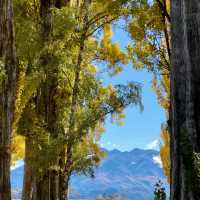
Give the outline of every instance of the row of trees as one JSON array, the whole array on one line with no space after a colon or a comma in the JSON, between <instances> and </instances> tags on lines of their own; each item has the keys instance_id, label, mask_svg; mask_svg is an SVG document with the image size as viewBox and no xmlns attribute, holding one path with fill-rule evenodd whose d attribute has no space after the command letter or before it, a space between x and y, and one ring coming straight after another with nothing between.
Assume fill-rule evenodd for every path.
<instances>
[{"instance_id":1,"label":"row of trees","mask_svg":"<svg viewBox=\"0 0 200 200\"><path fill-rule=\"evenodd\" d=\"M67 199L69 179L72 173L82 173L93 175L93 169L105 155L97 144L103 130L103 125L107 115L111 115L116 119L123 118L123 108L131 104L141 105L140 100L140 86L134 83L129 83L128 85L106 86L98 79L98 75L104 71L112 75L119 73L124 65L131 61L136 69L147 69L155 75L152 85L157 95L159 103L165 108L169 120L162 128L162 136L164 144L161 148L161 156L165 172L171 185L171 199L196 199L200 198L199 189L199 108L198 104L199 94L199 30L194 27L200 26L198 17L199 9L197 0L173 0L170 5L169 0L155 0L150 2L146 0L121 0L115 1L95 0L0 0L0 122L0 200L10 200L10 173L11 157L13 162L24 157L25 163L25 169L23 193L23 199ZM132 39L132 43L127 46L127 51L122 51L117 43L112 43L112 24L123 16L124 24Z\"/></svg>"},{"instance_id":2,"label":"row of trees","mask_svg":"<svg viewBox=\"0 0 200 200\"><path fill-rule=\"evenodd\" d=\"M17 159L24 157L25 164L23 194L23 199L42 199L67 199L70 176L74 173L81 173L93 175L93 169L104 155L97 143L103 131L103 125L107 115L111 115L116 119L123 118L122 109L131 104L140 104L140 86L131 82L126 85L106 86L97 78L97 67L106 64L108 73L113 75L121 71L121 66L128 63L128 55L120 49L118 44L112 42L112 36L111 23L129 13L127 1L95 1L87 0L79 1L45 0L15 1L7 0L0 3L0 18L1 74L1 124L0 191L0 200L11 200L10 187L10 175L11 153L13 163ZM103 30L102 38L98 37L98 31ZM13 18L13 9L15 14Z\"/></svg>"}]
</instances>

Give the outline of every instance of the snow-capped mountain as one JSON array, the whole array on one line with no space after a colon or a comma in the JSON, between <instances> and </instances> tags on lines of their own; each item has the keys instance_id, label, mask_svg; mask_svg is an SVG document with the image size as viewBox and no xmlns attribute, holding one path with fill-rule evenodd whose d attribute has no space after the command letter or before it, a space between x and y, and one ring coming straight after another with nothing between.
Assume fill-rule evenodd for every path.
<instances>
[{"instance_id":1,"label":"snow-capped mountain","mask_svg":"<svg viewBox=\"0 0 200 200\"><path fill-rule=\"evenodd\" d=\"M160 164L159 157L159 152L154 150L147 150L135 149L128 152L122 152L118 150L109 151L105 150L107 152L107 156L105 160L104 159L97 170L96 168L95 177L96 178L92 178L83 176L73 176L71 179L71 193L70 197L74 200L94 200L98 195L103 194L109 194L118 193L124 196L128 199L133 200L153 200L153 196L154 186L156 182L160 179L165 185L167 189L166 179L164 175ZM18 191L22 188L23 172L23 166L12 170L12 185L13 191Z\"/></svg>"}]
</instances>

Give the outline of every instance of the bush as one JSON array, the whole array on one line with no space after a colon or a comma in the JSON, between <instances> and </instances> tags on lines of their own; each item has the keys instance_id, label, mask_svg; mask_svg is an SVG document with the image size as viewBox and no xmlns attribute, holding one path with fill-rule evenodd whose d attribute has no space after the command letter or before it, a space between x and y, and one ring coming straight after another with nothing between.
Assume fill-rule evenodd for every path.
<instances>
[{"instance_id":1,"label":"bush","mask_svg":"<svg viewBox=\"0 0 200 200\"><path fill-rule=\"evenodd\" d=\"M165 189L162 182L160 180L155 184L154 195L154 200L166 200L166 194Z\"/></svg>"}]
</instances>

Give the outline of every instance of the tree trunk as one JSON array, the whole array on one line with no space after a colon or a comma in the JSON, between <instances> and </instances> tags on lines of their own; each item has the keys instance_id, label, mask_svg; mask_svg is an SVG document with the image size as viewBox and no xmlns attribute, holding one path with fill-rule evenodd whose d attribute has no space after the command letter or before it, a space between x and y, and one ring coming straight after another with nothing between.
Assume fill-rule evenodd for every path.
<instances>
[{"instance_id":1,"label":"tree trunk","mask_svg":"<svg viewBox=\"0 0 200 200\"><path fill-rule=\"evenodd\" d=\"M47 124L48 131L50 132L52 138L56 138L59 130L58 124L57 111L58 113L56 102L55 96L56 96L58 85L58 69L56 65L51 66L51 55L46 55L46 56L42 61L44 66L46 66L46 71L47 79L42 90L42 95L44 95L45 115L45 120ZM59 195L59 178L58 173L48 169L46 172L46 176L41 180L40 181L40 185L41 189L40 193L42 196L41 200L54 200L58 199ZM43 30L42 34L44 38L44 43L49 41L47 40L51 39L51 31L53 25L52 23L52 19L51 10L50 10L52 7L61 8L67 4L67 0L57 0L53 2L51 1L50 0L48 4L47 1L41 0L41 17L43 21ZM45 189L48 187L48 190ZM47 26L46 28L44 27Z\"/></svg>"},{"instance_id":2,"label":"tree trunk","mask_svg":"<svg viewBox=\"0 0 200 200\"><path fill-rule=\"evenodd\" d=\"M47 125L47 130L51 135L51 137L56 138L58 133L57 105L56 104L55 96L57 92L58 82L58 70L56 65L51 66L52 55L46 54L42 55L40 61L45 70L46 76L47 77L45 81L42 85L40 89L39 95L37 98L37 103L36 107L38 114L43 116ZM44 176L39 178L37 177L34 178L34 189L33 200L37 199L38 200L54 200L58 199L58 195L59 190L58 188L59 184L58 182L59 178L56 172L49 169L45 169ZM46 46L51 39L51 34L53 26L51 10L52 7L60 8L66 5L68 1L66 0L54 0L56 1L48 0L40 0L40 15L42 20L41 29L41 36L43 39L44 46L45 44ZM26 177L29 174L25 174Z\"/></svg>"},{"instance_id":3,"label":"tree trunk","mask_svg":"<svg viewBox=\"0 0 200 200\"><path fill-rule=\"evenodd\" d=\"M66 154L65 153L64 151L62 155L61 154L61 159L59 161L59 167L64 170L60 170L59 175L59 200L68 200L69 186L70 178L72 171L71 166L72 168L72 158L71 147L68 146ZM66 162L63 161L66 159Z\"/></svg>"},{"instance_id":4,"label":"tree trunk","mask_svg":"<svg viewBox=\"0 0 200 200\"><path fill-rule=\"evenodd\" d=\"M171 87L171 101L172 115L171 140L171 199L176 200L196 200L200 199L200 180L197 168L199 168L199 160L198 156L200 152L200 73L200 16L200 4L199 0L173 0L171 3L172 31L172 52Z\"/></svg>"},{"instance_id":5,"label":"tree trunk","mask_svg":"<svg viewBox=\"0 0 200 200\"><path fill-rule=\"evenodd\" d=\"M74 83L72 89L72 99L70 111L69 122L69 129L67 134L68 134L69 139L68 139L70 143L67 144L67 148L62 153L62 155L59 162L60 168L62 172L59 177L59 190L60 200L64 200L68 199L69 182L71 174L71 169L73 162L72 157L73 157L72 153L74 144L77 136L74 134L74 130L76 125L75 123L76 119L75 120L78 104L79 91L80 83L80 76L82 68L82 64L84 57L85 43L87 39L88 24L87 26L88 20L89 8L91 4L91 0L84 0L83 3L83 8L85 11L84 15L82 16L83 20L83 27L79 42L79 50L77 58L77 62L74 69Z\"/></svg>"},{"instance_id":6,"label":"tree trunk","mask_svg":"<svg viewBox=\"0 0 200 200\"><path fill-rule=\"evenodd\" d=\"M26 137L25 148L25 154L24 171L24 176L23 185L22 200L32 200L33 190L34 187L33 184L34 183L33 176L34 173L32 168L31 165L29 157L32 150L31 145L29 140L31 139L27 138Z\"/></svg>"},{"instance_id":7,"label":"tree trunk","mask_svg":"<svg viewBox=\"0 0 200 200\"><path fill-rule=\"evenodd\" d=\"M10 147L11 143L12 127L14 111L15 90L16 80L16 59L15 42L15 38L13 24L13 13L12 0L0 0L0 60L4 63L5 75L4 79L0 86L0 110L1 114L0 119L0 200L11 200L10 177L10 162L11 158Z\"/></svg>"},{"instance_id":8,"label":"tree trunk","mask_svg":"<svg viewBox=\"0 0 200 200\"><path fill-rule=\"evenodd\" d=\"M68 200L69 189L70 175L63 174L59 176L59 180L60 178L59 183L59 200Z\"/></svg>"}]
</instances>

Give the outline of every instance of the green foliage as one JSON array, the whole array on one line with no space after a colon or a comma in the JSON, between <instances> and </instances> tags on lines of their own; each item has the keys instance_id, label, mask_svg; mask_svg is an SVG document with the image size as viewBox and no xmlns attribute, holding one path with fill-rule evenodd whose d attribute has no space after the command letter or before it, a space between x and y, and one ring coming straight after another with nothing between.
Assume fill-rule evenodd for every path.
<instances>
[{"instance_id":1,"label":"green foliage","mask_svg":"<svg viewBox=\"0 0 200 200\"><path fill-rule=\"evenodd\" d=\"M128 26L128 30L134 42L128 46L128 50L133 60L134 67L139 69L144 68L155 71L157 67L158 68L163 67L163 63L161 61L161 52L165 51L160 44L163 33L163 25L161 15L159 8L155 2L151 4L147 1L140 1L137 6L132 9L132 18Z\"/></svg>"},{"instance_id":2,"label":"green foliage","mask_svg":"<svg viewBox=\"0 0 200 200\"><path fill-rule=\"evenodd\" d=\"M15 20L14 19L15 24L16 38L17 56L20 61L28 62L28 64L33 64L34 60L39 58L40 52L42 48L41 43L42 45L41 40L39 32L39 0L32 0L28 1L24 0L16 0L13 2L14 6Z\"/></svg>"},{"instance_id":3,"label":"green foliage","mask_svg":"<svg viewBox=\"0 0 200 200\"><path fill-rule=\"evenodd\" d=\"M79 1L78 6L76 1L71 1L70 5L60 8L52 7L48 14L51 15L51 30L47 38L44 38L42 34L42 24L43 20L40 15L40 4L39 0L32 0L28 1L22 0L14 0L15 17L16 37L17 54L19 62L19 68L16 99L16 105L14 126L13 153L13 160L22 158L24 153L24 141L28 141L29 154L28 158L35 173L41 177L49 170L68 174L75 173L93 176L94 170L105 156L105 154L98 145L99 140L104 131L103 127L107 116L111 115L119 125L124 117L123 112L124 108L130 105L139 105L142 110L141 97L141 88L139 84L132 82L125 85L105 86L97 78L100 66L99 63L104 64L109 74L114 75L122 71L124 66L130 61L129 55L120 48L119 44L112 41L112 23L117 20L122 16L127 16L129 13L127 1L123 0L117 1L91 1L90 5L86 6L84 1ZM99 39L99 32L103 32L103 38ZM50 116L47 109L54 109ZM70 151L71 158L67 153L67 150ZM49 117L53 119L49 124ZM67 170L64 168L70 163ZM62 159L63 165L59 164Z\"/></svg>"},{"instance_id":4,"label":"green foliage","mask_svg":"<svg viewBox=\"0 0 200 200\"><path fill-rule=\"evenodd\" d=\"M165 188L163 186L162 182L159 180L155 185L154 196L154 200L166 200L167 196L166 198Z\"/></svg>"}]
</instances>

